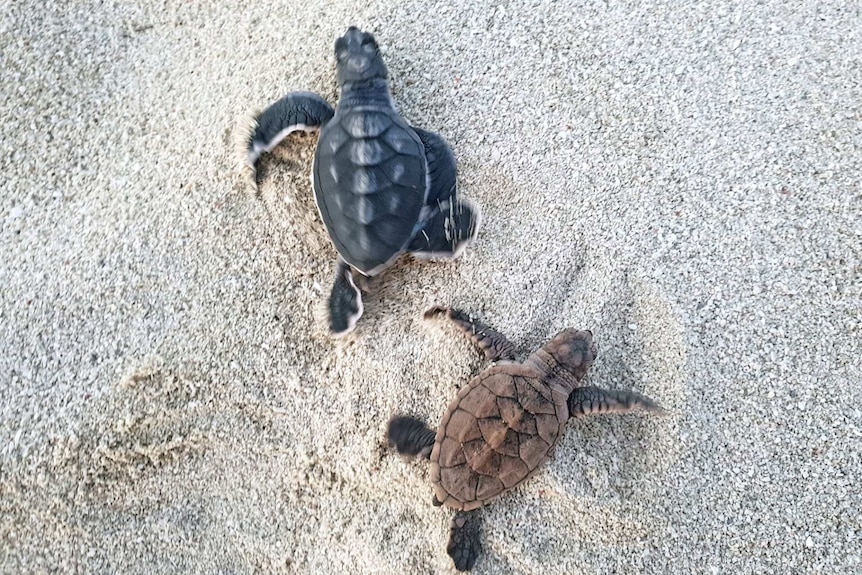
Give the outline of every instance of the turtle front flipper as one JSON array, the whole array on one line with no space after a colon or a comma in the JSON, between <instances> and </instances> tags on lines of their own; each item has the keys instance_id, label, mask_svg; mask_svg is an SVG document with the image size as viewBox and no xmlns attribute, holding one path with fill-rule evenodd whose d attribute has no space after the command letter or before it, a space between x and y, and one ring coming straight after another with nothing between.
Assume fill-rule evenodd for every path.
<instances>
[{"instance_id":1,"label":"turtle front flipper","mask_svg":"<svg viewBox=\"0 0 862 575\"><path fill-rule=\"evenodd\" d=\"M336 265L336 273L328 304L329 328L333 336L340 337L345 335L354 329L356 323L363 313L363 306L360 292L354 282L351 268L343 259L339 258Z\"/></svg>"},{"instance_id":2,"label":"turtle front flipper","mask_svg":"<svg viewBox=\"0 0 862 575\"><path fill-rule=\"evenodd\" d=\"M481 223L481 211L474 203L458 199L456 183L456 162L450 147L442 137L437 134L411 126L424 145L428 172L428 185L427 196L421 219L421 228L405 250L417 257L425 259L458 257L471 240L475 239Z\"/></svg>"},{"instance_id":3,"label":"turtle front flipper","mask_svg":"<svg viewBox=\"0 0 862 575\"><path fill-rule=\"evenodd\" d=\"M255 168L257 161L262 154L270 151L291 133L298 131L312 132L317 130L334 116L333 107L319 95L309 92L292 92L274 103L250 121L244 132L243 144L247 165L251 172L250 176L253 182Z\"/></svg>"},{"instance_id":4,"label":"turtle front flipper","mask_svg":"<svg viewBox=\"0 0 862 575\"><path fill-rule=\"evenodd\" d=\"M408 416L396 416L389 423L387 435L389 441L400 454L412 456L420 455L425 458L429 457L435 442L436 432L427 427L422 421Z\"/></svg>"},{"instance_id":5,"label":"turtle front flipper","mask_svg":"<svg viewBox=\"0 0 862 575\"><path fill-rule=\"evenodd\" d=\"M647 397L631 391L613 390L608 390L593 386L575 388L569 396L567 402L570 416L585 416L589 415L617 413L617 414L628 413L638 410L659 414L664 413L664 409L657 405L654 401Z\"/></svg>"},{"instance_id":6,"label":"turtle front flipper","mask_svg":"<svg viewBox=\"0 0 862 575\"><path fill-rule=\"evenodd\" d=\"M450 537L447 547L447 552L452 559L457 570L462 572L471 570L481 552L481 523L477 511L467 513L461 511L453 517L450 527Z\"/></svg>"},{"instance_id":7,"label":"turtle front flipper","mask_svg":"<svg viewBox=\"0 0 862 575\"><path fill-rule=\"evenodd\" d=\"M493 361L507 360L508 361L515 361L515 348L504 335L479 321L474 319L464 312L460 310L439 306L435 306L424 312L424 318L428 319L438 315L444 315L448 318L463 332L468 336L478 348L484 352L486 359Z\"/></svg>"}]
</instances>

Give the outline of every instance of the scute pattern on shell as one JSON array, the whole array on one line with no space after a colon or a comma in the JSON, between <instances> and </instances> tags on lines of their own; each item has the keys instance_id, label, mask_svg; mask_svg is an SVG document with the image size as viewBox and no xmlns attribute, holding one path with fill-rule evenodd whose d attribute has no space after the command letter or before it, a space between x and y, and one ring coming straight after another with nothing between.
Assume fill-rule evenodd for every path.
<instances>
[{"instance_id":1,"label":"scute pattern on shell","mask_svg":"<svg viewBox=\"0 0 862 575\"><path fill-rule=\"evenodd\" d=\"M315 157L314 174L314 193L323 221L337 249L349 264L364 272L385 264L402 251L415 233L425 199L427 184L427 164L423 143L415 133L393 110L352 108L345 111L339 110L331 121L323 127Z\"/></svg>"},{"instance_id":2,"label":"scute pattern on shell","mask_svg":"<svg viewBox=\"0 0 862 575\"><path fill-rule=\"evenodd\" d=\"M479 507L525 480L541 465L559 436L560 424L550 390L535 378L520 375L521 365L500 365L482 373L461 390L442 419L431 456L431 477L437 499L455 509L471 510Z\"/></svg>"}]
</instances>

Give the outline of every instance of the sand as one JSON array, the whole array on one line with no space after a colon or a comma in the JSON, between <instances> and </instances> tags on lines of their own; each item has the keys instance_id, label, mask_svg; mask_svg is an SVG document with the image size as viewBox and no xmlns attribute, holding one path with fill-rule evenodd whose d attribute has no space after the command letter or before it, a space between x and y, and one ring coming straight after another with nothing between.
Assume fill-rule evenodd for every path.
<instances>
[{"instance_id":1,"label":"sand","mask_svg":"<svg viewBox=\"0 0 862 575\"><path fill-rule=\"evenodd\" d=\"M689 2L428 2L378 0L356 8L352 2L8 2L0 6L0 115L2 179L0 198L0 572L14 573L448 573L448 511L433 507L426 463L403 460L386 449L385 424L397 412L436 422L455 393L485 364L446 324L421 320L422 311L435 303L463 307L508 334L525 354L568 325L593 330L600 352L588 381L596 385L642 391L671 411L668 417L601 417L572 422L543 473L484 511L485 551L476 573L859 573L862 569L862 189L862 15L850 2ZM312 90L337 101L332 43L352 23L374 32L385 51L395 102L408 122L442 133L457 154L460 192L484 208L484 226L476 243L455 263L404 262L376 283L356 332L343 342L329 339L321 315L335 256L314 208L308 177L316 136L295 136L262 163L258 197L243 191L232 138L239 118L292 90Z\"/></svg>"}]
</instances>

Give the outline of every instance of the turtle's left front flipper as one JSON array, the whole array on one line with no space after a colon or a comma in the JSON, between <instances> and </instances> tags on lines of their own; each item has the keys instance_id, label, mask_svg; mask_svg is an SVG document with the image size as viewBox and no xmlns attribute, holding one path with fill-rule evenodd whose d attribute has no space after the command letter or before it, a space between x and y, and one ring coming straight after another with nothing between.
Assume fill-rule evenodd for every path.
<instances>
[{"instance_id":1,"label":"turtle's left front flipper","mask_svg":"<svg viewBox=\"0 0 862 575\"><path fill-rule=\"evenodd\" d=\"M426 203L422 213L422 227L408 246L406 251L419 258L453 258L458 256L463 250L477 235L481 221L481 211L474 203L458 198L456 183L456 164L454 156L449 146L441 136L435 133L412 127L424 145L427 164L429 185Z\"/></svg>"},{"instance_id":2,"label":"turtle's left front flipper","mask_svg":"<svg viewBox=\"0 0 862 575\"><path fill-rule=\"evenodd\" d=\"M247 166L251 169L253 178L256 162L262 154L270 151L289 134L298 131L312 132L317 130L333 117L334 111L331 105L319 95L309 92L292 92L271 105L259 115L253 118L245 128L243 143Z\"/></svg>"}]
</instances>

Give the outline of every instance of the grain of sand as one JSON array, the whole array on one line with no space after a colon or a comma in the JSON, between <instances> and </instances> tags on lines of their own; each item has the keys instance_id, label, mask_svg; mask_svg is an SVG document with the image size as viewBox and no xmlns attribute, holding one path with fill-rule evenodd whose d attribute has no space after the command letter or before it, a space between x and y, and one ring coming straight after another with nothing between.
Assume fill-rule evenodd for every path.
<instances>
[{"instance_id":1,"label":"grain of sand","mask_svg":"<svg viewBox=\"0 0 862 575\"><path fill-rule=\"evenodd\" d=\"M453 570L444 550L450 513L431 506L426 464L402 461L384 448L385 422L397 411L436 421L455 392L483 365L474 351L445 326L420 319L426 306L449 303L476 312L528 351L567 325L593 329L601 353L589 378L595 385L642 390L673 412L670 417L599 417L570 425L551 462L534 480L484 511L485 551L476 573L859 573L862 569L862 308L862 16L853 2L550 2L541 0L432 2L374 0L358 8L350 2L5 2L0 9L0 163L0 284L0 571L7 573L446 573ZM238 184L232 132L240 116L295 89L309 89L336 101L332 43L352 23L374 32L384 47L397 106L409 122L444 134L458 156L461 193L484 206L484 227L477 243L457 263L403 263L366 298L366 315L348 341L330 341L319 318L335 256L315 212L308 177L315 137L295 137L262 164L260 197L249 197Z\"/></svg>"}]
</instances>

